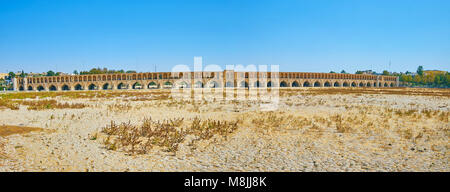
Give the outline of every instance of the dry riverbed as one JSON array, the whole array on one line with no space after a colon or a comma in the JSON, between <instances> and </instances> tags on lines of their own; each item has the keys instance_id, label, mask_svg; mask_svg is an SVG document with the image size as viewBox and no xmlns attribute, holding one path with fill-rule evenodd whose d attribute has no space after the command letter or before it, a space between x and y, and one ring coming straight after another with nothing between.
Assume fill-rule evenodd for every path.
<instances>
[{"instance_id":1,"label":"dry riverbed","mask_svg":"<svg viewBox=\"0 0 450 192\"><path fill-rule=\"evenodd\" d=\"M439 171L448 172L450 125L449 121L450 107L450 89L417 89L395 88L376 89L360 88L301 88L293 90L281 90L279 106L273 111L261 110L259 100L226 101L220 100L195 102L174 100L168 91L160 90L148 91L127 91L14 93L0 94L0 171Z\"/></svg>"}]
</instances>

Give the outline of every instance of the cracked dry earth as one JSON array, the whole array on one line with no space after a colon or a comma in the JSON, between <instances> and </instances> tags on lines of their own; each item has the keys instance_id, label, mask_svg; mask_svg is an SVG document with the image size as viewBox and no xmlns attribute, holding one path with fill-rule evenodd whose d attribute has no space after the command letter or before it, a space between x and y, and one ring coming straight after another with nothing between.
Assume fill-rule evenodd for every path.
<instances>
[{"instance_id":1,"label":"cracked dry earth","mask_svg":"<svg viewBox=\"0 0 450 192\"><path fill-rule=\"evenodd\" d=\"M22 104L18 110L0 109L0 125L10 126L33 127L37 129L26 131L11 131L0 136L0 171L433 171L448 172L450 126L449 121L449 90L441 90L441 94L410 94L421 90L413 89L405 89L399 94L358 93L358 89L347 92L338 93L305 89L280 91L280 101L276 111L264 111L260 109L258 101L227 102L223 101L208 102L204 101L195 105L191 102L176 102L171 99L133 99L128 97L100 98L69 98L62 96L52 98L62 102L85 103L88 107L77 109L64 108L58 109L30 110ZM216 135L210 139L193 142L195 136L187 135L174 153L155 147L144 154L132 154L121 148L113 150L107 148L104 143L105 137L100 131L111 122L139 124L147 117L157 120L182 118L189 123L193 118L223 120L239 120L238 128L226 137Z\"/></svg>"}]
</instances>

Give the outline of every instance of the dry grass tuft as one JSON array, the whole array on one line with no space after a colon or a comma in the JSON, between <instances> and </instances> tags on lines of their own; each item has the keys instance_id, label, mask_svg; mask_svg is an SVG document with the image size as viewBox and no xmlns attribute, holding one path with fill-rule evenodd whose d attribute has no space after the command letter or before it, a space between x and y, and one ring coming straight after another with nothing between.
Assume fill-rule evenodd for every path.
<instances>
[{"instance_id":1,"label":"dry grass tuft","mask_svg":"<svg viewBox=\"0 0 450 192\"><path fill-rule=\"evenodd\" d=\"M146 118L141 125L137 126L130 123L131 122L118 124L113 121L101 130L108 136L104 141L106 147L111 150L121 149L132 154L142 154L146 153L155 146L161 147L168 152L177 152L179 143L183 142L187 135L194 135L201 140L207 140L211 138L215 135L226 136L236 130L237 128L238 121L233 122L208 120L200 120L199 118L195 118L190 125L185 125L184 118L178 118L161 121L155 121L150 118Z\"/></svg>"},{"instance_id":2,"label":"dry grass tuft","mask_svg":"<svg viewBox=\"0 0 450 192\"><path fill-rule=\"evenodd\" d=\"M28 107L27 110L36 110L55 109L64 109L68 108L73 109L79 109L87 107L88 105L81 103L72 103L74 104L66 103L61 103L55 100L38 100L36 101L18 101L20 104L29 106Z\"/></svg>"}]
</instances>

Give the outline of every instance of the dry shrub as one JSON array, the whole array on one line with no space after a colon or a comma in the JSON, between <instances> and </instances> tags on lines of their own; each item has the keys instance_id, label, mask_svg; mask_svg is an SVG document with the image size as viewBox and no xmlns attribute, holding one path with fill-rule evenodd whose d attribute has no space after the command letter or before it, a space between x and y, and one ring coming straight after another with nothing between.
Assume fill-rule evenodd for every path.
<instances>
[{"instance_id":1,"label":"dry shrub","mask_svg":"<svg viewBox=\"0 0 450 192\"><path fill-rule=\"evenodd\" d=\"M341 117L343 116L338 114L333 117L333 119L335 122L336 126L336 130L341 133L348 133L352 131L352 128L343 121L345 121L343 117Z\"/></svg>"},{"instance_id":2,"label":"dry shrub","mask_svg":"<svg viewBox=\"0 0 450 192\"><path fill-rule=\"evenodd\" d=\"M190 127L189 132L189 133L197 136L201 139L205 139L206 140L211 138L215 135L226 136L231 133L235 131L238 127L238 122L240 121L235 121L231 122L215 120L208 119L206 120L202 120L197 117L193 120L193 121Z\"/></svg>"},{"instance_id":3,"label":"dry shrub","mask_svg":"<svg viewBox=\"0 0 450 192\"><path fill-rule=\"evenodd\" d=\"M39 100L35 101L20 101L19 103L23 105L27 105L29 107L26 109L31 110L36 110L55 109L64 109L68 108L73 109L78 109L87 107L87 105L86 104L78 103L72 103L74 104L66 103L62 103L58 102L55 100Z\"/></svg>"},{"instance_id":4,"label":"dry shrub","mask_svg":"<svg viewBox=\"0 0 450 192\"><path fill-rule=\"evenodd\" d=\"M8 108L12 110L17 110L19 109L19 105L15 102L9 99L1 99L0 97L0 108Z\"/></svg>"},{"instance_id":5,"label":"dry shrub","mask_svg":"<svg viewBox=\"0 0 450 192\"><path fill-rule=\"evenodd\" d=\"M0 153L0 158L4 159L8 157L7 156L5 150L5 145L2 140L0 140ZM3 138L0 138L1 139Z\"/></svg>"},{"instance_id":6,"label":"dry shrub","mask_svg":"<svg viewBox=\"0 0 450 192\"><path fill-rule=\"evenodd\" d=\"M207 140L211 138L215 135L226 136L236 130L237 128L238 121L231 122L211 120L202 120L198 118L195 118L190 125L185 125L183 118L178 118L161 121L155 121L150 118L146 118L141 125L137 126L131 124L130 122L126 123L117 124L113 121L108 125L102 129L102 132L108 135L104 142L107 148L112 150L121 149L132 154L139 153L141 154L146 153L155 145L161 147L169 152L176 152L180 143L184 141L186 135L195 135L198 139Z\"/></svg>"},{"instance_id":7,"label":"dry shrub","mask_svg":"<svg viewBox=\"0 0 450 192\"><path fill-rule=\"evenodd\" d=\"M116 103L114 104L107 105L107 107L108 111L121 112L127 112L132 109L132 107L129 103L125 104Z\"/></svg>"},{"instance_id":8,"label":"dry shrub","mask_svg":"<svg viewBox=\"0 0 450 192\"><path fill-rule=\"evenodd\" d=\"M270 111L272 112L266 112L255 114L251 122L256 127L258 131L266 132L273 131L279 131L285 129L298 129L303 128L303 127L308 125L312 125L312 121L308 119L301 117L295 117L292 115L285 115L284 116L282 112L276 112Z\"/></svg>"}]
</instances>

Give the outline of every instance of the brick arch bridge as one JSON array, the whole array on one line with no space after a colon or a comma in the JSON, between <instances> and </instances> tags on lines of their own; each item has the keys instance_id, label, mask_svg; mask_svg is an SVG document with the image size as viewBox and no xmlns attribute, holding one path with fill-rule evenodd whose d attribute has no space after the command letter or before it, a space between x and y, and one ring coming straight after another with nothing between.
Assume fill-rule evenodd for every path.
<instances>
[{"instance_id":1,"label":"brick arch bridge","mask_svg":"<svg viewBox=\"0 0 450 192\"><path fill-rule=\"evenodd\" d=\"M197 88L208 87L212 88L231 87L325 87L396 87L400 84L398 77L377 75L355 74L321 73L285 72L279 72L275 73L269 72L238 72L225 70L220 72L170 72L136 73L103 74L83 75L68 75L45 77L33 77L17 78L13 79L14 90L21 91L62 91L85 90L106 90L129 89L156 89L171 88L175 87L180 88Z\"/></svg>"}]
</instances>

